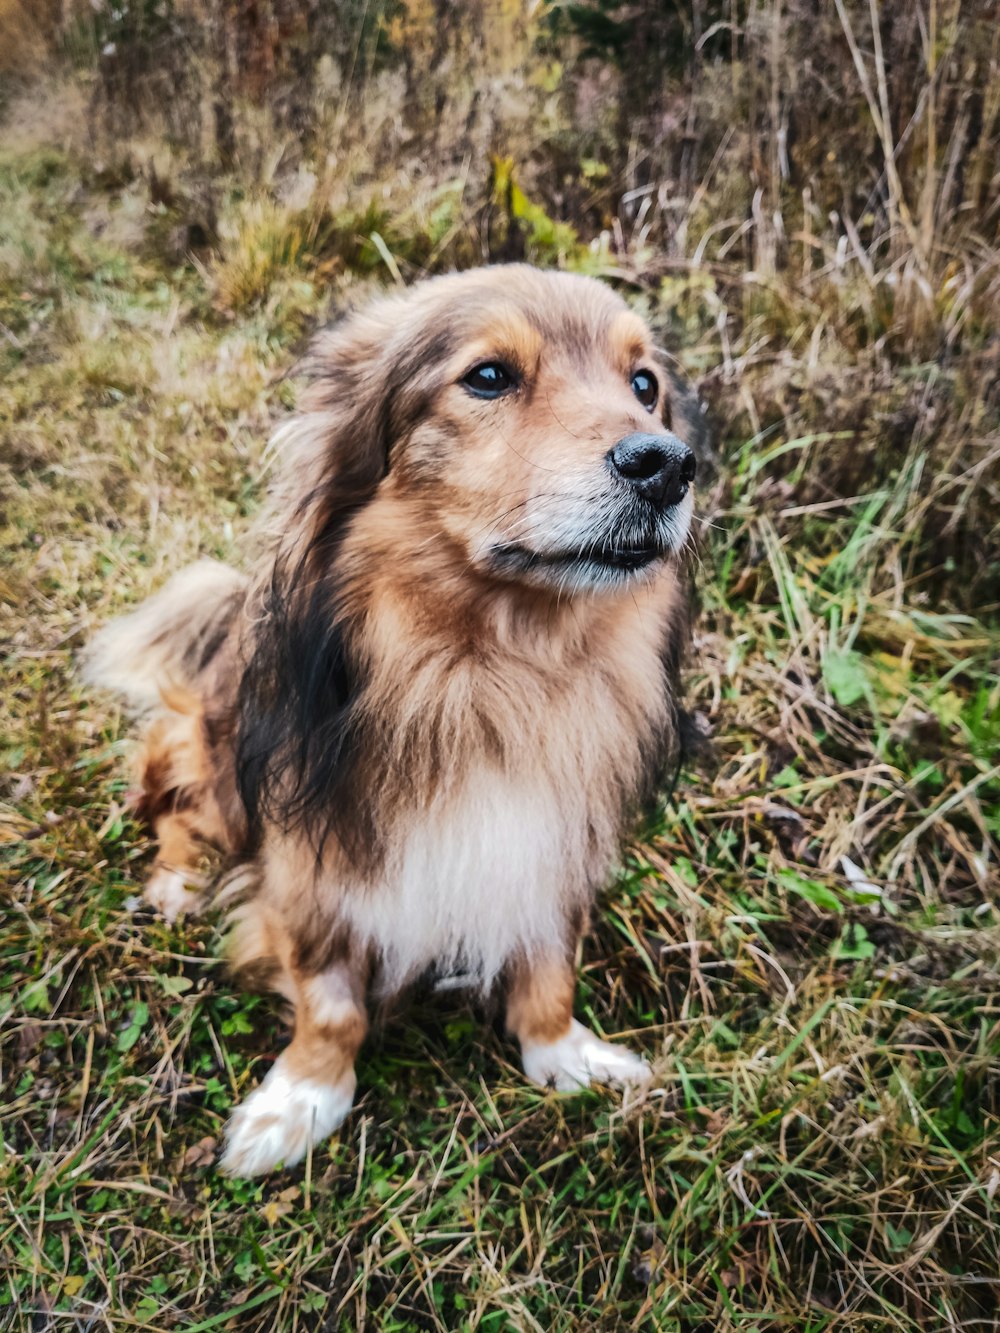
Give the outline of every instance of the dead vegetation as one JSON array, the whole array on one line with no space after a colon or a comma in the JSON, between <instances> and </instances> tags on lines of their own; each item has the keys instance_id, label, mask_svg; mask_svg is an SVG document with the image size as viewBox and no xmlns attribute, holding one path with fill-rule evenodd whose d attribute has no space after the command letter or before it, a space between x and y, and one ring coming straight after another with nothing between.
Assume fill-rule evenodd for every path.
<instances>
[{"instance_id":1,"label":"dead vegetation","mask_svg":"<svg viewBox=\"0 0 1000 1333\"><path fill-rule=\"evenodd\" d=\"M6 115L0 153L0 625L4 646L4 923L0 944L0 1326L15 1328L356 1328L945 1329L998 1327L1000 1117L1000 670L1000 339L1000 28L989 0L890 6L867 0L556 7L281 3L22 6L0 5ZM86 632L200 552L232 559L260 493L266 432L295 399L289 372L308 332L370 284L409 281L430 270L519 256L601 274L631 295L702 390L718 429L719 474L701 488L700 618L690 659L689 698L712 742L636 842L598 917L582 963L585 1017L644 1046L660 1071L659 1091L638 1108L596 1095L566 1101L525 1087L503 1041L458 1001L431 997L376 1035L360 1062L361 1103L336 1144L300 1170L254 1186L220 1180L211 1163L225 1113L282 1042L280 1016L269 1002L236 994L220 972L214 923L171 929L133 914L148 845L124 811L123 725L74 683L72 654Z\"/></svg>"}]
</instances>

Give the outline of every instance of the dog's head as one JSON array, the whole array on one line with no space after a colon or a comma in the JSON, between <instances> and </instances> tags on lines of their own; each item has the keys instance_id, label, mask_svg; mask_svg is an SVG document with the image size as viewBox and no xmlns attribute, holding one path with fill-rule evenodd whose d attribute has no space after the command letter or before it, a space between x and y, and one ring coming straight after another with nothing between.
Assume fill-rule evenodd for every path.
<instances>
[{"instance_id":1,"label":"dog's head","mask_svg":"<svg viewBox=\"0 0 1000 1333\"><path fill-rule=\"evenodd\" d=\"M403 294L380 299L320 337L313 350L313 384L305 398L287 474L295 488L314 503L313 539L362 507L399 538L407 531L422 550L435 542L459 564L487 579L572 593L614 587L653 570L685 545L691 522L695 455L671 430L674 381L642 320L613 292L595 280L516 265L433 279Z\"/></svg>"}]
</instances>

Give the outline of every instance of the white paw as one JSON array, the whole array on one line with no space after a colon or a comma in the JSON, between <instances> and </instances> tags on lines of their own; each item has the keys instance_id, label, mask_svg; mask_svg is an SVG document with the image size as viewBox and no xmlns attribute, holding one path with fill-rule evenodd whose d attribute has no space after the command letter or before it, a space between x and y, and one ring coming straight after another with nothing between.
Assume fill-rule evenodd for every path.
<instances>
[{"instance_id":1,"label":"white paw","mask_svg":"<svg viewBox=\"0 0 1000 1333\"><path fill-rule=\"evenodd\" d=\"M574 1019L567 1035L552 1043L522 1043L522 1064L526 1076L535 1083L565 1092L576 1091L593 1083L625 1085L646 1084L652 1076L652 1070L646 1061L626 1048L601 1040Z\"/></svg>"},{"instance_id":2,"label":"white paw","mask_svg":"<svg viewBox=\"0 0 1000 1333\"><path fill-rule=\"evenodd\" d=\"M184 914L197 915L203 906L202 878L193 872L187 877L179 871L165 866L157 866L145 884L143 895L146 904L172 922L179 916Z\"/></svg>"},{"instance_id":3,"label":"white paw","mask_svg":"<svg viewBox=\"0 0 1000 1333\"><path fill-rule=\"evenodd\" d=\"M323 1140L342 1123L352 1106L356 1083L353 1070L335 1085L289 1076L280 1058L258 1088L235 1110L226 1130L226 1146L218 1167L227 1175L244 1177L258 1175L274 1168L279 1164L292 1165L304 1156L309 1146Z\"/></svg>"}]
</instances>

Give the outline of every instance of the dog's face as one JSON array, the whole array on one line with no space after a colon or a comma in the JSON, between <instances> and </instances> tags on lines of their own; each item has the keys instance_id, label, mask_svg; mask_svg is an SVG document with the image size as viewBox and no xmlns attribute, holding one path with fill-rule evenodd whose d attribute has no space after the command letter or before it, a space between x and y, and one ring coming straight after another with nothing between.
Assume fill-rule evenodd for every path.
<instances>
[{"instance_id":1,"label":"dog's face","mask_svg":"<svg viewBox=\"0 0 1000 1333\"><path fill-rule=\"evenodd\" d=\"M367 463L375 488L369 504L386 510L386 522L412 524L421 543L439 542L481 577L569 593L613 587L652 572L685 545L691 523L695 456L671 431L671 379L653 345L647 327L614 293L594 280L512 265L434 280L351 318L318 350L322 404L354 417L348 432L332 451L347 449L351 474Z\"/></svg>"}]
</instances>

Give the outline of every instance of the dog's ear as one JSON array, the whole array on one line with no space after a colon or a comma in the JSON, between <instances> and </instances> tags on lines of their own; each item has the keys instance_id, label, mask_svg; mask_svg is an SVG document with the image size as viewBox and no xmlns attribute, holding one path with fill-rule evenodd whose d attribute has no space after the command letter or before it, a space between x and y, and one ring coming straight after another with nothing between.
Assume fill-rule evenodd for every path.
<instances>
[{"instance_id":1,"label":"dog's ear","mask_svg":"<svg viewBox=\"0 0 1000 1333\"><path fill-rule=\"evenodd\" d=\"M454 335L439 333L432 302L425 292L382 298L317 337L306 365L309 381L298 413L271 440L280 468L269 520L274 539L273 560L256 595L256 614L249 619L238 699L237 775L252 842L261 838L266 821L305 830L319 853L331 832L359 863L378 854L379 842L357 770L358 755L365 753L355 701L363 668L354 644L354 629L344 610L337 554L352 517L368 504L437 384Z\"/></svg>"},{"instance_id":2,"label":"dog's ear","mask_svg":"<svg viewBox=\"0 0 1000 1333\"><path fill-rule=\"evenodd\" d=\"M299 414L276 432L271 445L280 463L280 508L315 540L343 525L343 520L371 498L391 466L395 448L420 415L437 380L441 363L451 349L452 333L436 330L425 293L387 296L348 316L316 337L304 366L309 383L301 396Z\"/></svg>"},{"instance_id":3,"label":"dog's ear","mask_svg":"<svg viewBox=\"0 0 1000 1333\"><path fill-rule=\"evenodd\" d=\"M289 540L301 552L318 540L321 544L373 495L385 473L390 446L392 381L389 347L394 332L378 306L349 316L316 337L302 368L307 378L295 415L274 433L268 450L277 470L271 496L271 524L287 557L291 555Z\"/></svg>"},{"instance_id":4,"label":"dog's ear","mask_svg":"<svg viewBox=\"0 0 1000 1333\"><path fill-rule=\"evenodd\" d=\"M399 302L385 298L362 310L345 315L337 324L319 334L313 342L305 367L310 382L301 399L301 411L324 431L327 452L326 465L348 488L373 491L386 471L391 442L392 399L398 388L393 353L403 314Z\"/></svg>"}]
</instances>

